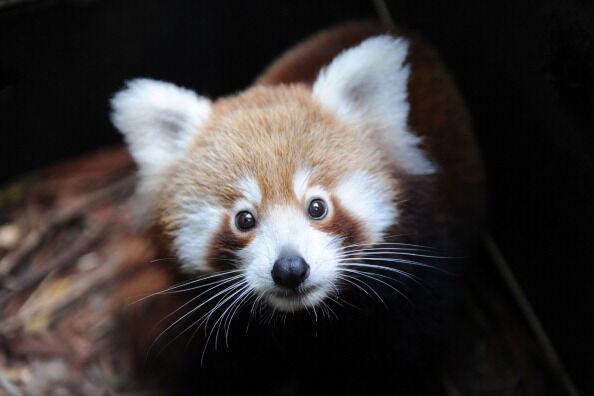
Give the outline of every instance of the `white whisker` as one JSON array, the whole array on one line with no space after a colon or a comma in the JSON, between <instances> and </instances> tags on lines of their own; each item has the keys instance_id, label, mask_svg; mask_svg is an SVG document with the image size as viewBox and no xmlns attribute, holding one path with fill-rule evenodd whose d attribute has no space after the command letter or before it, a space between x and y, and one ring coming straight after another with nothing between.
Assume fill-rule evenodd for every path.
<instances>
[{"instance_id":1,"label":"white whisker","mask_svg":"<svg viewBox=\"0 0 594 396\"><path fill-rule=\"evenodd\" d=\"M160 258L151 260L150 263L154 263L164 261L177 261L177 258L173 257L168 257L166 258Z\"/></svg>"},{"instance_id":2,"label":"white whisker","mask_svg":"<svg viewBox=\"0 0 594 396\"><path fill-rule=\"evenodd\" d=\"M323 301L320 302L320 303L323 308L324 306L326 310L333 315L335 319L336 319L340 318L338 316L330 306L330 305ZM330 297L328 298L333 301L339 305L342 306L342 305L335 300ZM330 315L328 315L328 318L331 319Z\"/></svg>"},{"instance_id":3,"label":"white whisker","mask_svg":"<svg viewBox=\"0 0 594 396\"><path fill-rule=\"evenodd\" d=\"M438 267L427 264L409 260L395 258L391 258L387 257L386 258L370 257L357 257L356 259L358 263L362 261L370 261L391 262L405 264L437 270L443 272L447 273L449 272ZM345 263L350 262L346 260L355 260L351 258L346 259L341 261Z\"/></svg>"},{"instance_id":4,"label":"white whisker","mask_svg":"<svg viewBox=\"0 0 594 396\"><path fill-rule=\"evenodd\" d=\"M359 271L348 269L342 269L342 271L347 271L351 273L353 273L369 278L386 286L390 288L407 300L410 303L412 303L409 298L405 295L399 290L393 286L384 281L373 276L374 275L382 275L380 274L372 274L361 271ZM390 279L393 280L395 279L387 277Z\"/></svg>"},{"instance_id":5,"label":"white whisker","mask_svg":"<svg viewBox=\"0 0 594 396\"><path fill-rule=\"evenodd\" d=\"M346 252L339 255L339 257L346 257L355 256L363 253L377 255L398 255L420 257L426 258L445 259L457 259L462 257L442 256L429 255L407 252L410 251L416 251L416 249L385 248L369 248L365 249L360 249Z\"/></svg>"},{"instance_id":6,"label":"white whisker","mask_svg":"<svg viewBox=\"0 0 594 396\"><path fill-rule=\"evenodd\" d=\"M224 324L226 315L231 312L236 303L242 298L242 296L249 292L249 285L245 284L247 285L229 297L231 298L236 297L221 314L217 320L213 325L211 332L216 328L214 346L215 350L217 350L218 346L219 333L221 329L221 326L224 326ZM208 344L208 339L210 339L210 334L207 340L206 347ZM225 328L223 327L223 332ZM235 297L238 294L240 295Z\"/></svg>"},{"instance_id":7,"label":"white whisker","mask_svg":"<svg viewBox=\"0 0 594 396\"><path fill-rule=\"evenodd\" d=\"M187 305L191 303L203 295L208 293L212 291L221 285L233 281L242 277L244 275L236 275L236 276L229 278L222 279L222 280L210 283L207 285L213 285L212 287L204 291L193 297L188 301L167 315L162 319L158 323L162 322L180 310Z\"/></svg>"},{"instance_id":8,"label":"white whisker","mask_svg":"<svg viewBox=\"0 0 594 396\"><path fill-rule=\"evenodd\" d=\"M420 279L416 276L405 271L400 270L395 268L377 265L368 264L360 263L346 263L340 265L350 267L355 267L372 268L397 273L411 280L420 286L424 287Z\"/></svg>"},{"instance_id":9,"label":"white whisker","mask_svg":"<svg viewBox=\"0 0 594 396\"><path fill-rule=\"evenodd\" d=\"M172 323L157 336L149 348L149 353L152 348L159 339L168 331L174 326L181 321L198 310L199 308L203 306L210 301L220 295L241 285L241 282L237 282L228 287L223 290L218 292L206 300L196 306L176 320ZM196 296L168 315L163 319L161 321L170 316L205 293L210 291L210 289ZM165 345L161 351L174 341L181 335L186 331L184 329L184 332L180 333L175 338ZM229 282L232 279L228 279Z\"/></svg>"},{"instance_id":10,"label":"white whisker","mask_svg":"<svg viewBox=\"0 0 594 396\"><path fill-rule=\"evenodd\" d=\"M189 344L199 328L204 324L206 326L208 319L217 309L224 305L224 303L230 300L235 295L243 290L243 288L247 287L247 282L243 281L244 282L238 282L225 290L227 292L214 307L205 314L195 321L188 326L166 345L165 347L195 326L197 326L193 333L186 345ZM200 305L202 305L210 300L216 296L214 296L207 300ZM208 339L205 346L205 349L208 344ZM213 330L215 328L216 322L213 326Z\"/></svg>"},{"instance_id":11,"label":"white whisker","mask_svg":"<svg viewBox=\"0 0 594 396\"><path fill-rule=\"evenodd\" d=\"M366 282L361 279L342 273L339 278L352 284L369 296L371 298L373 298L368 292L357 284L356 285L355 281L361 282L360 283L368 288L378 299L386 308L388 308L387 304L385 302L381 297L375 290L373 287L372 287ZM350 279L351 281L348 280Z\"/></svg>"},{"instance_id":12,"label":"white whisker","mask_svg":"<svg viewBox=\"0 0 594 396\"><path fill-rule=\"evenodd\" d=\"M396 246L409 247L413 247L421 249L431 250L433 251L437 249L428 246L399 242L376 242L374 243L365 243L353 244L341 247L343 248L341 249L348 249L353 247L368 246L381 246L381 245L385 246L389 245Z\"/></svg>"},{"instance_id":13,"label":"white whisker","mask_svg":"<svg viewBox=\"0 0 594 396\"><path fill-rule=\"evenodd\" d=\"M232 270L228 271L223 271L212 274L206 274L190 280L180 283L157 292L152 293L136 300L129 304L135 304L151 297L163 294L171 294L170 292L172 291L188 285L215 277L219 277L233 273L241 272L241 270ZM214 283L208 283L210 284L201 285L200 287L208 286ZM193 290L191 289L186 289L184 291Z\"/></svg>"},{"instance_id":14,"label":"white whisker","mask_svg":"<svg viewBox=\"0 0 594 396\"><path fill-rule=\"evenodd\" d=\"M225 344L228 349L229 347L228 339L232 321L234 317L239 311L244 303L253 295L253 289L248 287L236 300L236 301L232 303L231 307L236 306L232 308L227 317L227 319L223 324L223 328L225 336Z\"/></svg>"}]
</instances>

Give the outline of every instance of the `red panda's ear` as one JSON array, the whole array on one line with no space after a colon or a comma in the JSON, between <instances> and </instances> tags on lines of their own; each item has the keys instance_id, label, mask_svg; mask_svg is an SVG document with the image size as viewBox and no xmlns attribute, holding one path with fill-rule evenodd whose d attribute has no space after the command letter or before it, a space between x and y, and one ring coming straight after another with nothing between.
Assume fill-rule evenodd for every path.
<instances>
[{"instance_id":1,"label":"red panda's ear","mask_svg":"<svg viewBox=\"0 0 594 396\"><path fill-rule=\"evenodd\" d=\"M327 67L322 70L313 86L313 94L326 109L334 113L341 119L365 133L371 133L373 138L380 141L384 147L388 147L396 162L403 171L413 174L428 174L436 172L435 166L418 146L421 140L408 126L409 108L407 86L410 69L405 63L408 50L408 43L405 39L382 35L365 40L357 46L347 50L337 56Z\"/></svg>"},{"instance_id":2,"label":"red panda's ear","mask_svg":"<svg viewBox=\"0 0 594 396\"><path fill-rule=\"evenodd\" d=\"M126 87L115 95L111 101L112 109L111 120L120 132L124 135L131 153L139 167L141 178L152 178L156 176L177 158L187 147L193 137L208 118L211 110L211 103L208 99L198 96L192 91L169 83L147 79L136 79L128 82Z\"/></svg>"}]
</instances>

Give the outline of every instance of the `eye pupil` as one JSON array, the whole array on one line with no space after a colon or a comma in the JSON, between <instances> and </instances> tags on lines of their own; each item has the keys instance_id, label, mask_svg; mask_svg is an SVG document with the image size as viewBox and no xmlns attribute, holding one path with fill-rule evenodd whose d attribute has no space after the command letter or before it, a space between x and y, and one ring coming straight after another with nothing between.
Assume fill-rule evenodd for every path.
<instances>
[{"instance_id":1,"label":"eye pupil","mask_svg":"<svg viewBox=\"0 0 594 396\"><path fill-rule=\"evenodd\" d=\"M255 227L256 223L255 217L254 216L251 212L247 211L240 211L236 216L236 224L237 228L243 231L246 231Z\"/></svg>"},{"instance_id":2,"label":"eye pupil","mask_svg":"<svg viewBox=\"0 0 594 396\"><path fill-rule=\"evenodd\" d=\"M309 215L313 218L318 219L324 218L327 212L327 208L326 205L324 201L320 199L315 199L310 202L308 210Z\"/></svg>"}]
</instances>

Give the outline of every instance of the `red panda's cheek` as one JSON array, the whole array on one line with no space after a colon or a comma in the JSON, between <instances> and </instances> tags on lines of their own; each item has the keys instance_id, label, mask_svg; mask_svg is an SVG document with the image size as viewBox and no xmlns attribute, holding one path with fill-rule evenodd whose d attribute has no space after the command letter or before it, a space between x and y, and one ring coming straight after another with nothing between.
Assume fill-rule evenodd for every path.
<instances>
[{"instance_id":1,"label":"red panda's cheek","mask_svg":"<svg viewBox=\"0 0 594 396\"><path fill-rule=\"evenodd\" d=\"M223 271L238 267L239 263L239 259L237 255L238 251L244 248L252 241L254 234L249 232L240 234L231 229L230 215L225 214L221 222L220 228L215 232L209 245L206 257L206 264L214 271Z\"/></svg>"},{"instance_id":2,"label":"red panda's cheek","mask_svg":"<svg viewBox=\"0 0 594 396\"><path fill-rule=\"evenodd\" d=\"M314 222L314 227L321 231L328 233L341 238L342 246L345 247L358 244L365 243L367 239L363 226L360 221L348 213L348 212L337 199L332 198L332 209L327 218L319 222Z\"/></svg>"},{"instance_id":3,"label":"red panda's cheek","mask_svg":"<svg viewBox=\"0 0 594 396\"><path fill-rule=\"evenodd\" d=\"M220 233L223 224L222 220L225 214L225 210L222 206L208 204L203 202L193 202L188 199L169 210L167 218L162 218L164 226L171 238L172 243L172 247L182 266L183 271L190 274L194 274L199 271L210 271L211 267L208 263L207 259L209 247L211 246L214 236Z\"/></svg>"},{"instance_id":4,"label":"red panda's cheek","mask_svg":"<svg viewBox=\"0 0 594 396\"><path fill-rule=\"evenodd\" d=\"M334 229L342 229L344 234L347 230L353 230L353 238L366 243L375 243L381 241L386 231L398 221L398 208L395 202L396 194L393 180L386 174L358 171L344 177L338 184L333 192L333 202L336 209L336 217Z\"/></svg>"}]
</instances>

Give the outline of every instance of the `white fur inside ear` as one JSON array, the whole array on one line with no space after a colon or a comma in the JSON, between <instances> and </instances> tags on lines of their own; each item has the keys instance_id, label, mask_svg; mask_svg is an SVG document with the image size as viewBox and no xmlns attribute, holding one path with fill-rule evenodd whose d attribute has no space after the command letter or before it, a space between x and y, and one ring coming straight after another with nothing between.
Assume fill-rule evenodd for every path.
<instances>
[{"instance_id":1,"label":"white fur inside ear","mask_svg":"<svg viewBox=\"0 0 594 396\"><path fill-rule=\"evenodd\" d=\"M211 103L208 99L196 95L193 91L179 87L173 84L149 79L136 79L128 82L126 88L116 94L111 100L112 110L111 118L113 123L124 135L129 146L130 151L139 166L141 176L153 175L161 171L175 160L183 150L187 148L190 140L207 119L210 113Z\"/></svg>"},{"instance_id":2,"label":"white fur inside ear","mask_svg":"<svg viewBox=\"0 0 594 396\"><path fill-rule=\"evenodd\" d=\"M435 167L418 146L422 139L413 134L408 125L408 117L410 106L407 99L407 85L410 72L409 66L404 64L408 49L408 43L405 39L384 35L380 35L366 40L356 47L347 50L340 54L321 72L313 86L313 94L327 110L335 113L338 117L365 132L370 132L382 145L386 145L399 166L405 171L412 174L429 174L435 172Z\"/></svg>"}]
</instances>

